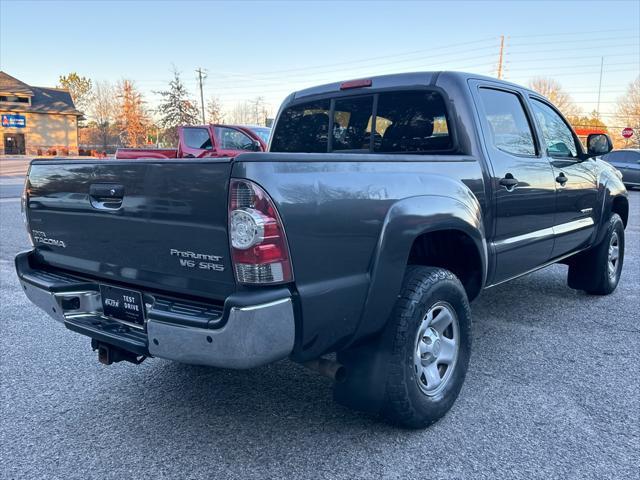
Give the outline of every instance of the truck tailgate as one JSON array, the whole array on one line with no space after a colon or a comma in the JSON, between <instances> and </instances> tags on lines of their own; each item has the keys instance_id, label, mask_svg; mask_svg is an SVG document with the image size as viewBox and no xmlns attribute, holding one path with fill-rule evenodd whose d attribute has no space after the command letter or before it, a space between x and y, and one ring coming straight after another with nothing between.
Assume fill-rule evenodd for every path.
<instances>
[{"instance_id":1,"label":"truck tailgate","mask_svg":"<svg viewBox=\"0 0 640 480\"><path fill-rule=\"evenodd\" d=\"M43 263L94 277L105 282L120 283L213 299L222 300L236 289L229 257L229 244L227 230L227 203L231 161L228 157L203 160L167 160L33 161L28 178L28 220L35 246Z\"/></svg>"}]
</instances>

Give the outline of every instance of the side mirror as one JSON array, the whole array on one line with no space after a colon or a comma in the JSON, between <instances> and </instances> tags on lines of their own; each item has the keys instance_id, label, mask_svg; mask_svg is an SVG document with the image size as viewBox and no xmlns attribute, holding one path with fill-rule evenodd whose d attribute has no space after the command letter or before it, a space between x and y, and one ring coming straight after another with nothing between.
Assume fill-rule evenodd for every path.
<instances>
[{"instance_id":1,"label":"side mirror","mask_svg":"<svg viewBox=\"0 0 640 480\"><path fill-rule=\"evenodd\" d=\"M604 134L589 134L587 138L587 153L588 157L593 157L603 155L610 152L613 148L612 142L608 135Z\"/></svg>"},{"instance_id":2,"label":"side mirror","mask_svg":"<svg viewBox=\"0 0 640 480\"><path fill-rule=\"evenodd\" d=\"M262 150L261 144L258 141L254 140L253 142L252 151L257 152L263 151Z\"/></svg>"}]
</instances>

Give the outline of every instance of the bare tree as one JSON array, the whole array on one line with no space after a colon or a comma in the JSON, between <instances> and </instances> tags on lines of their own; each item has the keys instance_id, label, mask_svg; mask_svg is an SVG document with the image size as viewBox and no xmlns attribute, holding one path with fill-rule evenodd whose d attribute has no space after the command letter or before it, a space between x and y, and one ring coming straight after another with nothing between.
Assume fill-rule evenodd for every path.
<instances>
[{"instance_id":1,"label":"bare tree","mask_svg":"<svg viewBox=\"0 0 640 480\"><path fill-rule=\"evenodd\" d=\"M207 118L208 122L212 124L216 124L223 123L224 117L222 109L222 105L218 97L211 97L207 104Z\"/></svg>"},{"instance_id":2,"label":"bare tree","mask_svg":"<svg viewBox=\"0 0 640 480\"><path fill-rule=\"evenodd\" d=\"M252 113L252 109L250 104L246 101L242 101L235 104L229 113L229 121L234 124L247 124L251 122Z\"/></svg>"},{"instance_id":3,"label":"bare tree","mask_svg":"<svg viewBox=\"0 0 640 480\"><path fill-rule=\"evenodd\" d=\"M547 98L567 117L577 117L581 114L580 110L573 101L570 95L564 91L560 83L553 79L542 77L533 78L529 83L529 87Z\"/></svg>"},{"instance_id":4,"label":"bare tree","mask_svg":"<svg viewBox=\"0 0 640 480\"><path fill-rule=\"evenodd\" d=\"M128 80L119 81L117 88L118 108L116 119L116 124L120 133L120 137L123 144L129 146L137 147L145 143L147 130L150 124L149 118L144 108L144 104L141 93L137 91L132 81Z\"/></svg>"},{"instance_id":5,"label":"bare tree","mask_svg":"<svg viewBox=\"0 0 640 480\"><path fill-rule=\"evenodd\" d=\"M265 125L268 114L267 106L265 102L264 97L259 96L248 102L251 106L252 123L256 125Z\"/></svg>"},{"instance_id":6,"label":"bare tree","mask_svg":"<svg viewBox=\"0 0 640 480\"><path fill-rule=\"evenodd\" d=\"M618 98L616 109L617 123L634 129L634 134L631 138L627 139L623 146L630 148L640 148L640 75L634 81L629 84L624 95Z\"/></svg>"},{"instance_id":7,"label":"bare tree","mask_svg":"<svg viewBox=\"0 0 640 480\"><path fill-rule=\"evenodd\" d=\"M265 125L269 112L269 107L262 96L258 96L253 99L236 103L230 111L228 116L231 123L238 124L244 124Z\"/></svg>"},{"instance_id":8,"label":"bare tree","mask_svg":"<svg viewBox=\"0 0 640 480\"><path fill-rule=\"evenodd\" d=\"M108 81L97 81L95 85L88 110L91 117L95 123L95 127L97 131L100 144L105 148L111 143L111 132L115 123L115 119L118 101L114 87Z\"/></svg>"}]
</instances>

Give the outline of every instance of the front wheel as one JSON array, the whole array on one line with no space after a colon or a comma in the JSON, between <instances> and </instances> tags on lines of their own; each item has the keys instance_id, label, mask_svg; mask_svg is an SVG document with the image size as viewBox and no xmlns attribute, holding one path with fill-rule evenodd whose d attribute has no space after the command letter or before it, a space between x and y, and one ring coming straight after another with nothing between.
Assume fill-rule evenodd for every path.
<instances>
[{"instance_id":1,"label":"front wheel","mask_svg":"<svg viewBox=\"0 0 640 480\"><path fill-rule=\"evenodd\" d=\"M383 416L392 423L411 428L425 428L444 416L454 403L462 387L468 366L471 346L471 322L470 309L465 290L458 279L450 272L441 268L410 266L406 273L402 293L398 299L385 334L393 336L393 344L388 362L384 404L382 410Z\"/></svg>"},{"instance_id":2,"label":"front wheel","mask_svg":"<svg viewBox=\"0 0 640 480\"><path fill-rule=\"evenodd\" d=\"M613 213L608 222L605 236L599 244L588 250L575 256L569 265L568 283L571 288L583 290L590 294L597 295L606 295L612 293L616 288L620 279L624 258L624 252L625 242L623 221L618 214Z\"/></svg>"}]
</instances>

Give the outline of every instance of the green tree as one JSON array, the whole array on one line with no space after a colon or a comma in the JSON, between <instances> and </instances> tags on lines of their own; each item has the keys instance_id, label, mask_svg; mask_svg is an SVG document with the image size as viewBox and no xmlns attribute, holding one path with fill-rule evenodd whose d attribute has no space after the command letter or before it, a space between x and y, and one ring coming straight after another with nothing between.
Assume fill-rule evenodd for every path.
<instances>
[{"instance_id":1,"label":"green tree","mask_svg":"<svg viewBox=\"0 0 640 480\"><path fill-rule=\"evenodd\" d=\"M192 100L180 77L180 73L175 68L173 71L173 79L169 82L169 86L168 90L156 92L163 98L157 110L160 115L159 126L164 129L163 140L175 145L178 139L177 127L183 125L193 125L198 123L199 114L196 102Z\"/></svg>"},{"instance_id":2,"label":"green tree","mask_svg":"<svg viewBox=\"0 0 640 480\"><path fill-rule=\"evenodd\" d=\"M67 89L71 95L72 98L77 109L84 112L87 107L88 107L91 100L92 92L92 82L90 78L79 76L76 72L72 72L67 75L63 75L59 77L59 87Z\"/></svg>"}]
</instances>

